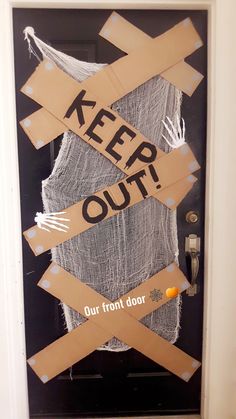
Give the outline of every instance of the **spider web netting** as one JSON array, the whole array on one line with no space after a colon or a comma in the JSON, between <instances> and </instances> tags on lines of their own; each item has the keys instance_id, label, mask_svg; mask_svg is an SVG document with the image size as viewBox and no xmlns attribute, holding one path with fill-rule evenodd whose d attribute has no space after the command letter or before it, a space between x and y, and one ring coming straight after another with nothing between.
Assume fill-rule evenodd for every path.
<instances>
[{"instance_id":1,"label":"spider web netting","mask_svg":"<svg viewBox=\"0 0 236 419\"><path fill-rule=\"evenodd\" d=\"M52 249L52 259L69 272L83 281L98 292L113 301L137 286L178 258L178 250L176 212L170 210L155 199L151 197L130 208L123 210L119 214L101 222L90 229ZM42 181L42 196L45 213L59 211L85 198L91 194L122 179L126 176L106 158L72 132L68 131L64 135L59 153L52 172L48 179ZM135 127L151 141L165 151L169 151L167 144L162 140L163 126L162 121L167 115L174 121L174 116L180 114L181 92L158 75L142 85L115 103L111 106L127 121ZM173 344L178 337L180 312L180 295L141 320L143 324ZM45 57L53 61L63 70L75 79L81 81L98 71L105 65L83 62L58 51L39 40L37 44ZM86 321L84 317L66 305L62 303L66 326L69 331ZM114 338L98 349L102 350L119 351L130 349L127 345ZM89 301L84 301L84 305L89 305Z\"/></svg>"}]
</instances>

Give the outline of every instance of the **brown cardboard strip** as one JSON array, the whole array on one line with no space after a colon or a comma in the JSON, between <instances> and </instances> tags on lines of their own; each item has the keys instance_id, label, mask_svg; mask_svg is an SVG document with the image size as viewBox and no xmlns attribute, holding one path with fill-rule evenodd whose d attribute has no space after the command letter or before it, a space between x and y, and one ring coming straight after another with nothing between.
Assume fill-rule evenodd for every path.
<instances>
[{"instance_id":1,"label":"brown cardboard strip","mask_svg":"<svg viewBox=\"0 0 236 419\"><path fill-rule=\"evenodd\" d=\"M155 75L171 67L196 50L202 45L202 41L193 26L190 19L186 19L162 35L155 39L149 39L149 42L134 51L127 56L120 59L103 69L80 84L73 80L68 86L69 75L67 79L62 80L56 71L56 67L53 63L43 61L21 90L27 95L40 104L60 120L64 118L65 112L61 108L67 101L68 107L76 96L76 91L85 89L101 100L107 105L110 105ZM41 72L41 78L43 82L43 74L46 83L40 83L37 77L39 74L39 68L43 68L45 72ZM73 126L66 124L69 128L73 130ZM140 60L143 62L140 67Z\"/></svg>"},{"instance_id":2,"label":"brown cardboard strip","mask_svg":"<svg viewBox=\"0 0 236 419\"><path fill-rule=\"evenodd\" d=\"M120 49L128 54L146 44L150 41L151 37L129 22L116 12L113 12L102 28L99 34L105 39ZM188 64L183 60L182 60L160 74L161 78L162 77L181 90L189 96L191 96L198 86L203 78L203 75Z\"/></svg>"},{"instance_id":3,"label":"brown cardboard strip","mask_svg":"<svg viewBox=\"0 0 236 419\"><path fill-rule=\"evenodd\" d=\"M192 188L197 179L194 175L189 175L189 176L181 180L166 188L162 189L155 195L152 196L157 199L165 205L170 209L172 210L177 208L180 203L189 192ZM169 197L173 198L170 201Z\"/></svg>"},{"instance_id":4,"label":"brown cardboard strip","mask_svg":"<svg viewBox=\"0 0 236 419\"><path fill-rule=\"evenodd\" d=\"M105 24L99 34L125 52L129 53L150 41L150 37L115 12L113 12ZM68 129L60 121L52 123L52 116L49 112L48 116L45 109L40 109L29 117L31 121L38 119L40 130L35 132L34 126L31 126L28 131L30 137L32 142L38 149L54 139L59 135L63 134ZM161 76L191 96L191 95L201 81L203 76L184 61L181 61L161 73ZM91 91L96 95L97 93L95 85L95 93L92 89L94 82L91 87L88 80L87 85ZM27 127L27 122L24 126L24 121L20 121L23 128ZM110 104L114 102L113 98Z\"/></svg>"},{"instance_id":5,"label":"brown cardboard strip","mask_svg":"<svg viewBox=\"0 0 236 419\"><path fill-rule=\"evenodd\" d=\"M68 127L56 118L45 109L43 107L36 111L20 122L21 126L31 141L35 148L39 149L67 131L68 131Z\"/></svg>"},{"instance_id":6,"label":"brown cardboard strip","mask_svg":"<svg viewBox=\"0 0 236 419\"><path fill-rule=\"evenodd\" d=\"M29 117L22 121L20 123L22 127L33 143L37 150L46 144L51 141L51 136L52 132L55 137L61 134L62 127L66 132L67 127L54 117L47 111L43 108L40 109L29 116ZM179 181L178 184L172 185L165 189L165 191L159 192L158 195L152 195L158 200L171 209L175 209L182 200L191 189L193 185L197 180L193 175L191 183L187 179ZM157 149L157 155L160 157L165 154L161 149ZM168 196L172 196L173 200L173 204L169 205L167 200Z\"/></svg>"},{"instance_id":7,"label":"brown cardboard strip","mask_svg":"<svg viewBox=\"0 0 236 419\"><path fill-rule=\"evenodd\" d=\"M186 178L185 182L193 183L192 173L200 168L189 146L186 144L162 157L151 164L147 165L137 172L113 185L102 190L82 200L68 208L63 210L66 218L70 220L67 224L69 228L66 232L62 231L52 230L49 232L41 229L36 225L30 228L23 233L35 255L39 255L61 243L62 243L75 236L92 227L96 224L116 214L122 210L138 203L150 196L158 194L158 191L164 191L166 187L173 185L180 180ZM166 202L170 205L174 204L173 197L166 195ZM178 191L176 187L176 196Z\"/></svg>"},{"instance_id":8,"label":"brown cardboard strip","mask_svg":"<svg viewBox=\"0 0 236 419\"><path fill-rule=\"evenodd\" d=\"M59 112L61 116L57 117L62 120L75 132L82 138L111 161L126 174L132 173L140 168L144 166L144 157L133 159L132 164L127 164L130 158L138 150L144 146L145 152L149 154L148 160L153 161L155 152L159 156L163 155L162 151L158 149L141 134L129 124L124 121L117 113L97 102L93 95L88 93L85 94L83 88L80 92L93 106L83 106L82 115L84 123L80 126L80 121L76 111L68 118L64 117L73 99L71 98L76 96L74 92L78 90L79 84L54 65L44 60L37 68L30 79L30 85L26 85L23 90L29 92L33 98L56 114ZM33 113L33 118L29 117L22 121L22 125L29 136L33 133L35 145L38 147L44 141L36 135L42 128L41 121L35 118ZM53 101L53 97L58 97L58 86L63 86L61 94L61 100ZM91 128L97 117L102 111L103 117ZM51 126L55 122L57 127L57 120L53 120L49 113L49 121L51 121ZM67 105L63 105L63 101L67 101ZM172 189L170 195L175 193ZM49 63L53 66L48 68ZM150 154L150 148L152 148L152 153Z\"/></svg>"},{"instance_id":9,"label":"brown cardboard strip","mask_svg":"<svg viewBox=\"0 0 236 419\"><path fill-rule=\"evenodd\" d=\"M47 382L61 372L86 356L98 347L113 337L113 331L121 338L135 346L140 351L187 382L199 366L199 362L195 360L139 323L134 319L140 319L169 301L165 294L166 288L175 286L182 292L190 285L178 267L173 263L116 301L123 301L123 308L112 312L106 312L93 316L86 322L33 356L27 362L43 382ZM89 304L98 306L102 311L102 304L111 302L99 294L54 263L52 263L39 282L38 285L54 296L65 302L84 315L84 305ZM132 305L128 307L125 302L129 298L136 299L145 296L145 304ZM141 332L141 335L135 334Z\"/></svg>"},{"instance_id":10,"label":"brown cardboard strip","mask_svg":"<svg viewBox=\"0 0 236 419\"><path fill-rule=\"evenodd\" d=\"M190 19L186 19L172 28L156 38L152 39L131 52L126 56L116 61L109 66L105 67L101 72L95 74L94 79L100 80L104 85L108 77L111 81L112 87L114 86L117 93L116 101L119 99L121 94L124 95L135 89L139 85L143 83L155 75L160 74L192 53L197 49L202 46L202 42ZM97 94L104 99L104 95Z\"/></svg>"},{"instance_id":11,"label":"brown cardboard strip","mask_svg":"<svg viewBox=\"0 0 236 419\"><path fill-rule=\"evenodd\" d=\"M62 123L55 118L47 111L43 107L39 111L35 112L27 118L25 120L21 121L21 125L34 144L37 149L48 143L51 137L50 134L50 129L53 129L55 136L60 135L60 126L66 128ZM179 181L178 185L172 186L174 185L169 186L168 189L157 195L153 195L155 198L171 209L175 209L182 200L193 186L197 179L193 175L192 182L188 182L187 179ZM166 198L167 195L173 197L173 202L170 206ZM160 157L166 154L161 150L157 148L157 155ZM47 127L51 127L48 132ZM55 129L52 127L55 126Z\"/></svg>"},{"instance_id":12,"label":"brown cardboard strip","mask_svg":"<svg viewBox=\"0 0 236 419\"><path fill-rule=\"evenodd\" d=\"M202 41L189 18L187 18L156 38L149 38L148 42L132 51L126 56L121 58L97 73L85 81L85 86L90 90L95 92L92 88L93 83L97 85L98 81L101 83L100 88L96 90L96 95L110 104L117 100L121 97L133 90L139 85L143 83L155 75L159 74L176 64L195 51L203 45ZM104 88L111 88L111 92L104 92ZM117 96L113 96L115 90Z\"/></svg>"},{"instance_id":13,"label":"brown cardboard strip","mask_svg":"<svg viewBox=\"0 0 236 419\"><path fill-rule=\"evenodd\" d=\"M90 92L82 88L83 83L78 83L53 64L43 61L36 69L26 85L23 87L23 91L31 91L31 97L40 104L64 124L89 144L106 157L121 170L126 174L130 174L137 170L145 164L137 158L130 166L127 162L132 154L145 143L145 148L149 147L156 150L156 147L134 128L120 117L117 113L107 107ZM29 116L22 123L27 134L30 136L33 131L33 125L35 121L32 122ZM70 113L71 104L78 100L82 103L87 103L92 105L82 106L78 106L79 110ZM52 68L47 71L47 64L51 64ZM158 149L157 151L158 155L164 154ZM146 150L146 155L150 154L150 150ZM39 128L35 126L34 133Z\"/></svg>"},{"instance_id":14,"label":"brown cardboard strip","mask_svg":"<svg viewBox=\"0 0 236 419\"><path fill-rule=\"evenodd\" d=\"M126 52L130 52L149 42L151 38L133 25L117 14L114 11L107 21L100 33L103 37L111 42ZM41 109L31 115L25 120L21 121L22 127L28 135L36 148L39 148L53 140L59 135L63 134L68 128L59 121L55 120L52 124L52 116L50 113L46 116L46 109ZM202 77L202 76L184 61L180 61L168 69L163 73L161 75L181 89L181 83L185 86L184 90L190 95L200 82ZM95 95L100 94L97 90L97 86L92 77L92 81L91 82L90 78L86 80L86 87ZM107 102L103 92L102 94L102 98L106 103L106 105L111 105L116 99L116 97L113 98L109 97L110 102ZM31 126L27 125L31 120ZM29 88L27 92L32 92ZM110 92L114 92L113 88ZM125 36L126 32L128 36Z\"/></svg>"}]
</instances>

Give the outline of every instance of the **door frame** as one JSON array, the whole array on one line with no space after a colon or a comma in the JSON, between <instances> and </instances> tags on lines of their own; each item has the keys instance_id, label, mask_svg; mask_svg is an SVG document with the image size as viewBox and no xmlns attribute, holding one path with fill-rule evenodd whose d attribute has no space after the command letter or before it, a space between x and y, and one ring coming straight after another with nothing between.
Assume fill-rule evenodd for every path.
<instances>
[{"instance_id":1,"label":"door frame","mask_svg":"<svg viewBox=\"0 0 236 419\"><path fill-rule=\"evenodd\" d=\"M208 80L207 151L205 251L205 281L203 361L201 419L222 419L235 418L235 407L236 379L232 374L236 369L236 334L232 332L235 328L236 302L234 289L236 270L234 261L235 255L235 248L236 217L230 217L236 202L233 168L235 164L236 142L234 138L235 128L233 124L236 113L235 99L234 95L236 59L232 53L236 40L236 27L234 20L236 9L235 0L136 0L123 0L119 1L109 0L48 0L0 0L0 26L3 34L0 38L0 62L5 64L0 66L0 177L1 181L0 254L1 277L0 282L1 303L0 308L0 335L2 339L0 347L0 370L3 376L0 382L1 406L1 415L10 419L29 419L25 353L25 343L21 230L20 203L16 124L14 72L12 16L12 7L39 8L87 8L162 9L207 9L209 38L208 57Z\"/></svg>"}]
</instances>

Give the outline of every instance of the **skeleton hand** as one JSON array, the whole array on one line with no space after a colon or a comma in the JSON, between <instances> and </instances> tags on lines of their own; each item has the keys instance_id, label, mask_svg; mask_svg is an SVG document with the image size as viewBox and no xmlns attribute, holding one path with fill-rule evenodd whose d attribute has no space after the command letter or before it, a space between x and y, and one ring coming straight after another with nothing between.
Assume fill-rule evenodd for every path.
<instances>
[{"instance_id":1,"label":"skeleton hand","mask_svg":"<svg viewBox=\"0 0 236 419\"><path fill-rule=\"evenodd\" d=\"M43 226L46 226L52 229L65 232L69 229L69 226L57 221L70 221L69 219L61 217L57 217L57 215L61 215L67 213L65 212L59 212L45 213L37 212L34 221L37 223L38 227L47 231L50 232L50 229L49 229Z\"/></svg>"},{"instance_id":2,"label":"skeleton hand","mask_svg":"<svg viewBox=\"0 0 236 419\"><path fill-rule=\"evenodd\" d=\"M175 127L173 123L168 116L166 118L169 123L169 126L163 119L162 122L172 140L172 144L162 133L162 136L170 147L175 148L177 148L181 146L185 143L185 122L183 118L182 119L182 129L181 126L179 117L176 113L176 118L177 130Z\"/></svg>"}]
</instances>

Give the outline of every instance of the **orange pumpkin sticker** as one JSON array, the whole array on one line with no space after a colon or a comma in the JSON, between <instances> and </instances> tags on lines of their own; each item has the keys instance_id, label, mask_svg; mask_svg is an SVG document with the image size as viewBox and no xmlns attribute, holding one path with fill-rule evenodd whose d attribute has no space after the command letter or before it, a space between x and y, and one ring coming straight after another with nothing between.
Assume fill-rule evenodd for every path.
<instances>
[{"instance_id":1,"label":"orange pumpkin sticker","mask_svg":"<svg viewBox=\"0 0 236 419\"><path fill-rule=\"evenodd\" d=\"M178 288L176 287L170 287L172 288L167 288L166 291L166 296L169 298L175 298L179 293L180 292Z\"/></svg>"}]
</instances>

